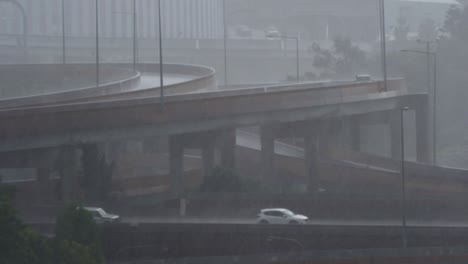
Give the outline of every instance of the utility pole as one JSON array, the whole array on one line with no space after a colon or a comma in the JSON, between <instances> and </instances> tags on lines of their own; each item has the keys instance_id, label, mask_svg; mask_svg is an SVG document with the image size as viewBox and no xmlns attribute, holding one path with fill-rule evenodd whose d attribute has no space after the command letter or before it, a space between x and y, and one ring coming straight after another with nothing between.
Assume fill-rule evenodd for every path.
<instances>
[{"instance_id":1,"label":"utility pole","mask_svg":"<svg viewBox=\"0 0 468 264\"><path fill-rule=\"evenodd\" d=\"M226 0L223 0L223 31L224 37L223 43L224 65L224 79L225 83L223 84L227 85L228 83L228 71L227 44L227 40L229 36L228 34L227 15L226 4Z\"/></svg>"},{"instance_id":2,"label":"utility pole","mask_svg":"<svg viewBox=\"0 0 468 264\"><path fill-rule=\"evenodd\" d=\"M96 33L96 76L96 86L99 87L100 85L100 65L99 42L99 4L98 0L95 0L95 13L96 19L95 23L96 27L95 29Z\"/></svg>"},{"instance_id":3,"label":"utility pole","mask_svg":"<svg viewBox=\"0 0 468 264\"><path fill-rule=\"evenodd\" d=\"M133 64L134 72L136 72L137 58L137 9L136 0L133 0Z\"/></svg>"},{"instance_id":4,"label":"utility pole","mask_svg":"<svg viewBox=\"0 0 468 264\"><path fill-rule=\"evenodd\" d=\"M65 64L66 64L66 47L65 24L65 0L62 0L62 36L62 63Z\"/></svg>"},{"instance_id":5,"label":"utility pole","mask_svg":"<svg viewBox=\"0 0 468 264\"><path fill-rule=\"evenodd\" d=\"M379 0L380 20L381 43L381 47L382 67L382 71L384 83L384 91L387 91L387 82L388 78L387 73L386 50L386 32L385 11L385 0Z\"/></svg>"},{"instance_id":6,"label":"utility pole","mask_svg":"<svg viewBox=\"0 0 468 264\"><path fill-rule=\"evenodd\" d=\"M164 86L164 77L163 72L164 74L163 57L163 52L162 43L163 45L162 38L162 23L161 0L158 0L158 11L159 31L159 53L160 61L159 59L160 69L160 96L161 108L164 112L165 109Z\"/></svg>"}]
</instances>

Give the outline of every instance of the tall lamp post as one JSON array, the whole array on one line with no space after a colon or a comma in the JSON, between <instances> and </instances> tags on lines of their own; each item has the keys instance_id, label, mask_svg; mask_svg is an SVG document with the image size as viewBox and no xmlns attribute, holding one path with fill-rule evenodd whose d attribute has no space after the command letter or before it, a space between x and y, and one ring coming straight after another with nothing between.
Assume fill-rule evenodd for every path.
<instances>
[{"instance_id":1,"label":"tall lamp post","mask_svg":"<svg viewBox=\"0 0 468 264\"><path fill-rule=\"evenodd\" d=\"M226 0L223 0L222 6L223 10L223 32L224 38L223 37L224 62L224 79L225 83L223 84L227 85L228 83L228 71L227 52L227 40L228 36L227 25L227 21L226 12L227 14L226 5Z\"/></svg>"},{"instance_id":2,"label":"tall lamp post","mask_svg":"<svg viewBox=\"0 0 468 264\"><path fill-rule=\"evenodd\" d=\"M133 12L112 12L115 14L128 14L132 15L133 25L133 69L136 73L137 57L137 19L136 4L136 0L133 0Z\"/></svg>"},{"instance_id":3,"label":"tall lamp post","mask_svg":"<svg viewBox=\"0 0 468 264\"><path fill-rule=\"evenodd\" d=\"M408 107L404 107L400 109L400 117L401 139L401 191L402 195L401 204L402 229L402 242L403 248L407 248L407 228L406 205L406 186L405 163L405 144L404 117L404 113L410 109Z\"/></svg>"},{"instance_id":4,"label":"tall lamp post","mask_svg":"<svg viewBox=\"0 0 468 264\"><path fill-rule=\"evenodd\" d=\"M428 58L427 62L428 72L428 87L432 86L431 85L431 81L430 56L433 56L433 67L432 72L433 78L432 80L433 84L433 88L432 92L433 96L432 122L432 160L434 165L438 164L437 163L437 85L437 76L438 72L437 61L437 52L430 52L430 45L426 45L426 51L412 50L400 50L403 52L422 54L426 55ZM431 43L430 41L425 43Z\"/></svg>"},{"instance_id":5,"label":"tall lamp post","mask_svg":"<svg viewBox=\"0 0 468 264\"><path fill-rule=\"evenodd\" d=\"M280 35L269 33L271 34L267 34L266 37L272 39L290 39L295 40L296 44L296 81L299 82L300 82L300 74L299 49L299 37Z\"/></svg>"},{"instance_id":6,"label":"tall lamp post","mask_svg":"<svg viewBox=\"0 0 468 264\"><path fill-rule=\"evenodd\" d=\"M162 33L162 23L161 0L158 0L158 23L159 28L158 32L159 36L159 55L160 61L159 59L160 69L160 95L161 109L163 110L165 109L164 86L164 77L163 72L164 74L163 62Z\"/></svg>"},{"instance_id":7,"label":"tall lamp post","mask_svg":"<svg viewBox=\"0 0 468 264\"><path fill-rule=\"evenodd\" d=\"M379 10L380 24L381 44L381 48L382 66L382 70L384 82L384 90L387 91L387 79L388 79L387 75L386 48L386 36L385 5L385 0L379 0Z\"/></svg>"},{"instance_id":8,"label":"tall lamp post","mask_svg":"<svg viewBox=\"0 0 468 264\"><path fill-rule=\"evenodd\" d=\"M62 4L61 9L62 15L62 63L65 64L66 64L66 44L65 27L65 0L62 0Z\"/></svg>"},{"instance_id":9,"label":"tall lamp post","mask_svg":"<svg viewBox=\"0 0 468 264\"><path fill-rule=\"evenodd\" d=\"M95 0L95 24L96 52L96 86L99 87L100 85L100 59L99 40L99 1L97 0Z\"/></svg>"}]
</instances>

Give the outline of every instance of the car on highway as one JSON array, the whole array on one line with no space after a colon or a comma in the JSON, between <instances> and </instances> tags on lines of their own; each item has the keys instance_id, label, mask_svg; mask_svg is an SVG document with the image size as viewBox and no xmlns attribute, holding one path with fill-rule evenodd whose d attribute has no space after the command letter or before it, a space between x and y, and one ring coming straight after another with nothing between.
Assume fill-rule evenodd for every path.
<instances>
[{"instance_id":1,"label":"car on highway","mask_svg":"<svg viewBox=\"0 0 468 264\"><path fill-rule=\"evenodd\" d=\"M92 216L95 222L99 224L107 223L111 223L120 221L120 215L110 214L106 212L101 208L95 207L82 207L82 209L89 212Z\"/></svg>"},{"instance_id":2,"label":"car on highway","mask_svg":"<svg viewBox=\"0 0 468 264\"><path fill-rule=\"evenodd\" d=\"M274 27L268 27L265 31L265 36L268 38L280 38L281 36L281 34L279 30Z\"/></svg>"},{"instance_id":3,"label":"car on highway","mask_svg":"<svg viewBox=\"0 0 468 264\"><path fill-rule=\"evenodd\" d=\"M257 223L262 224L306 224L308 221L308 217L300 214L296 214L289 210L284 208L272 208L268 209L262 209L258 215Z\"/></svg>"},{"instance_id":4,"label":"car on highway","mask_svg":"<svg viewBox=\"0 0 468 264\"><path fill-rule=\"evenodd\" d=\"M368 82L372 80L371 76L366 74L361 74L363 75L357 75L355 80L358 82Z\"/></svg>"}]
</instances>

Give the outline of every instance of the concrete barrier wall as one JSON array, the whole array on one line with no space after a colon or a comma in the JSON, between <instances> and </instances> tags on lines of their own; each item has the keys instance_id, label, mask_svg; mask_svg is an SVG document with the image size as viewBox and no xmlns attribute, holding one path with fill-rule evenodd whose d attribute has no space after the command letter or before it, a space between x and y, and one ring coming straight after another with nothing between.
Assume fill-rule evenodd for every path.
<instances>
[{"instance_id":1,"label":"concrete barrier wall","mask_svg":"<svg viewBox=\"0 0 468 264\"><path fill-rule=\"evenodd\" d=\"M181 95L194 93L198 91L213 91L217 89L215 75L215 71L211 68L199 66L189 65L165 64L164 67L164 72L176 73L192 77L191 80L164 86L164 92L165 96ZM95 97L85 102L93 102L115 100L125 100L152 97L160 97L161 93L161 89L159 87L159 83L156 83L154 88L131 91L125 93ZM149 72L158 73L160 68L158 64L140 64L138 69L142 72Z\"/></svg>"},{"instance_id":2,"label":"concrete barrier wall","mask_svg":"<svg viewBox=\"0 0 468 264\"><path fill-rule=\"evenodd\" d=\"M109 225L104 227L103 232L105 240L105 250L110 260L131 258L131 247L146 246L153 249L146 253L156 258L173 258L240 255L270 253L281 254L295 252L294 256L298 256L298 252L304 252L318 250L355 250L370 249L375 252L390 248L395 248L393 257L398 257L402 243L401 237L402 231L400 227L377 226L323 226L261 225L195 224L142 224L137 226L123 225ZM407 230L408 238L408 244L410 248L443 246L462 247L467 245L468 230L464 228L424 228L412 227ZM391 257L393 255L379 254L383 257ZM421 256L429 256L427 252ZM139 257L143 257L141 251Z\"/></svg>"},{"instance_id":3,"label":"concrete barrier wall","mask_svg":"<svg viewBox=\"0 0 468 264\"><path fill-rule=\"evenodd\" d=\"M453 264L465 264L468 260L468 250L462 247L450 248L451 247L437 248L433 248L389 249L359 250L309 251L291 254L282 254L274 253L270 254L239 256L225 256L197 258L189 258L171 259L148 261L132 261L133 264L145 264L152 263L157 264L161 263L168 264L216 264L220 263L231 264L263 263L280 264L383 264L444 264L448 263Z\"/></svg>"},{"instance_id":4,"label":"concrete barrier wall","mask_svg":"<svg viewBox=\"0 0 468 264\"><path fill-rule=\"evenodd\" d=\"M100 86L96 88L96 67L92 64L75 64L57 65L4 65L0 66L0 70L6 83L15 83L23 81L22 85L22 89L14 94L5 94L7 98L0 101L0 108L6 108L19 107L70 102L89 97L119 93L137 89L140 83L140 74L134 72L129 68L124 68L114 65L100 64ZM3 87L7 84L1 83ZM8 91L8 87L4 91ZM41 83L39 88L38 83Z\"/></svg>"},{"instance_id":5,"label":"concrete barrier wall","mask_svg":"<svg viewBox=\"0 0 468 264\"><path fill-rule=\"evenodd\" d=\"M99 72L100 76L100 85L96 88L96 64L56 64L32 65L0 65L0 78L4 81L2 90L4 97L11 97L0 101L0 108L6 108L65 103L132 98L138 98L146 96L159 96L160 88L144 90L140 90L140 73L134 72L131 64L100 64ZM217 87L214 77L214 70L206 67L191 65L166 64L164 69L164 73L185 75L192 78L191 80L167 86L165 90L167 95L188 93L204 89L213 90ZM159 73L159 64L139 64L138 68L139 72L150 72ZM21 89L8 89L5 83L12 83L16 84L22 80ZM156 83L154 87L158 87L160 83ZM13 93L7 92L11 90Z\"/></svg>"}]
</instances>

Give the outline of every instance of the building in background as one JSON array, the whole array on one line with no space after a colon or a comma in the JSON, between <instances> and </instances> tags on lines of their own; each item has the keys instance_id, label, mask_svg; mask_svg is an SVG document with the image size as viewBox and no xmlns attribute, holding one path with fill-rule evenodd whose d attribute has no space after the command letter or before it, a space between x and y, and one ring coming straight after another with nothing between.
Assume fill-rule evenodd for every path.
<instances>
[{"instance_id":1,"label":"building in background","mask_svg":"<svg viewBox=\"0 0 468 264\"><path fill-rule=\"evenodd\" d=\"M163 28L163 37L167 39L208 39L221 38L223 34L223 6L221 0L162 0ZM18 6L22 7L26 16L28 36L62 36L62 0L0 0L0 34L18 34L23 30L21 13ZM99 37L110 38L133 37L133 0L98 0L99 6ZM95 36L96 29L95 10L95 0L64 0L65 6L65 29L67 37L90 37ZM136 11L138 34L140 38L158 38L158 0L136 0Z\"/></svg>"},{"instance_id":2,"label":"building in background","mask_svg":"<svg viewBox=\"0 0 468 264\"><path fill-rule=\"evenodd\" d=\"M357 42L374 41L378 38L379 33L379 18L378 1L371 0L288 0L229 0L228 8L230 12L229 21L231 26L242 24L257 30L263 30L271 28L278 29L282 34L299 36L302 40L321 41L331 40L336 37L347 37Z\"/></svg>"}]
</instances>

